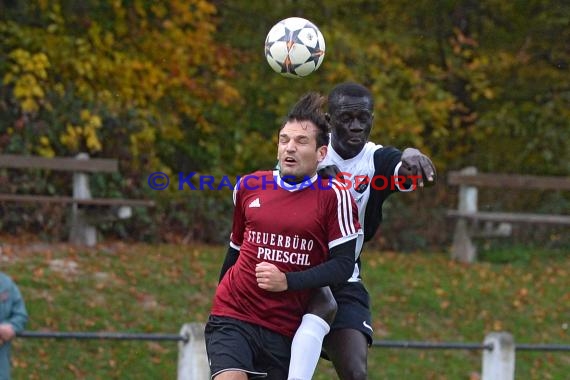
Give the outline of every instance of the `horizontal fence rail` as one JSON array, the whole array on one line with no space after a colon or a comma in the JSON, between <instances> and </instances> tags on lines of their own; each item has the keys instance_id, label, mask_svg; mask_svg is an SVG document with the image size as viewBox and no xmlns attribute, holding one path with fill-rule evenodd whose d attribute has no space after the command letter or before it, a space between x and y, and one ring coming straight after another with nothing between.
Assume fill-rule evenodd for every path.
<instances>
[{"instance_id":1,"label":"horizontal fence rail","mask_svg":"<svg viewBox=\"0 0 570 380\"><path fill-rule=\"evenodd\" d=\"M16 335L21 338L50 339L104 340L128 340L161 341L188 342L188 337L180 334L154 333L134 333L112 332L56 332L34 331L23 331ZM374 340L372 344L373 347L388 348L413 349L427 349L442 350L449 349L453 350L457 349L470 350L493 350L493 344L453 342L404 341ZM517 351L570 351L570 344L525 344L519 343L514 345Z\"/></svg>"},{"instance_id":2,"label":"horizontal fence rail","mask_svg":"<svg viewBox=\"0 0 570 380\"><path fill-rule=\"evenodd\" d=\"M104 332L53 332L31 331L24 331L17 334L18 337L25 338L52 339L66 339L89 340L133 340L156 341L179 341L186 342L188 337L178 334L139 333Z\"/></svg>"},{"instance_id":3,"label":"horizontal fence rail","mask_svg":"<svg viewBox=\"0 0 570 380\"><path fill-rule=\"evenodd\" d=\"M178 334L147 333L105 332L64 332L42 331L24 331L17 334L19 338L46 339L110 340L153 341L166 341L177 342L179 349L179 355L177 373L177 380L204 380L210 378L210 371L205 347L204 334L205 323L190 323L184 324ZM522 343L516 344L512 335L506 332L493 332L486 335L483 343L408 341L373 340L372 347L399 349L441 350L482 350L482 361L481 380L515 380L515 370L516 352L521 351L565 351L570 352L570 344L528 344Z\"/></svg>"},{"instance_id":4,"label":"horizontal fence rail","mask_svg":"<svg viewBox=\"0 0 570 380\"><path fill-rule=\"evenodd\" d=\"M442 342L410 341L395 341L375 340L372 344L373 347L391 348L412 349L452 349L475 350L493 350L493 344L472 343ZM514 345L516 351L570 351L570 344L519 344Z\"/></svg>"},{"instance_id":5,"label":"horizontal fence rail","mask_svg":"<svg viewBox=\"0 0 570 380\"><path fill-rule=\"evenodd\" d=\"M518 351L570 351L570 344L515 344L515 349Z\"/></svg>"},{"instance_id":6,"label":"horizontal fence rail","mask_svg":"<svg viewBox=\"0 0 570 380\"><path fill-rule=\"evenodd\" d=\"M437 342L413 341L383 341L375 340L372 344L373 347L392 348L415 349L454 349L477 350L492 350L493 346L490 344L475 343Z\"/></svg>"}]
</instances>

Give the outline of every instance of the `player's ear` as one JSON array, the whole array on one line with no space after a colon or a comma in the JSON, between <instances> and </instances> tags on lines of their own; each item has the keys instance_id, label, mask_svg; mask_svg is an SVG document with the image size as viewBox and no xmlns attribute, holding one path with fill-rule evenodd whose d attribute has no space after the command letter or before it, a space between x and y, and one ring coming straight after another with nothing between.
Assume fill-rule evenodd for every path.
<instances>
[{"instance_id":1,"label":"player's ear","mask_svg":"<svg viewBox=\"0 0 570 380\"><path fill-rule=\"evenodd\" d=\"M317 149L318 154L317 159L318 162L322 162L326 156L328 150L328 146L324 145Z\"/></svg>"}]
</instances>

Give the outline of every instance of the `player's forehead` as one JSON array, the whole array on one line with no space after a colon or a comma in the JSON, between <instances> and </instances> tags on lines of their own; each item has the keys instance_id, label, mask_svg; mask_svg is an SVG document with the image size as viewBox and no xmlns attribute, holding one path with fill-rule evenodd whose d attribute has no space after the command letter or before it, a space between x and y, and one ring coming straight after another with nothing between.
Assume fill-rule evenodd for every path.
<instances>
[{"instance_id":1,"label":"player's forehead","mask_svg":"<svg viewBox=\"0 0 570 380\"><path fill-rule=\"evenodd\" d=\"M331 113L335 115L346 113L358 113L362 112L371 113L372 111L372 103L370 98L366 96L359 96L339 95L331 105Z\"/></svg>"},{"instance_id":2,"label":"player's forehead","mask_svg":"<svg viewBox=\"0 0 570 380\"><path fill-rule=\"evenodd\" d=\"M317 131L317 127L312 122L308 121L301 121L293 120L285 123L279 134L280 137L297 138L301 137L316 138Z\"/></svg>"}]
</instances>

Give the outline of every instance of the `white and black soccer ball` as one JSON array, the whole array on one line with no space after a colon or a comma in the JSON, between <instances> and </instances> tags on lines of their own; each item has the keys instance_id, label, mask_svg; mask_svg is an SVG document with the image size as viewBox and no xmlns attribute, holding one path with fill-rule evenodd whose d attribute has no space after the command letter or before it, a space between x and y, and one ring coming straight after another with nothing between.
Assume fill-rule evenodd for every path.
<instances>
[{"instance_id":1,"label":"white and black soccer ball","mask_svg":"<svg viewBox=\"0 0 570 380\"><path fill-rule=\"evenodd\" d=\"M303 18L297 17L292 17L280 21L272 27L267 35L265 43L265 55L270 67L275 71L286 77L298 78L307 76L318 69L324 60L325 52L325 41L323 35L315 24Z\"/></svg>"}]
</instances>

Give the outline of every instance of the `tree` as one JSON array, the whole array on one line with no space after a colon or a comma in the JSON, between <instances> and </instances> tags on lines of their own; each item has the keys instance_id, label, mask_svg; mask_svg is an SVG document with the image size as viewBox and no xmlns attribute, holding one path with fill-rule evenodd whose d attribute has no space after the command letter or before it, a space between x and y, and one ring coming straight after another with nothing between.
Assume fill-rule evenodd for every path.
<instances>
[{"instance_id":1,"label":"tree","mask_svg":"<svg viewBox=\"0 0 570 380\"><path fill-rule=\"evenodd\" d=\"M105 2L56 2L30 1L24 6L18 3L5 2L3 16L0 20L0 33L3 43L0 53L2 58L2 118L3 150L46 155L69 155L79 151L87 151L93 155L114 156L132 160L132 168L167 165L173 167L181 149L196 162L216 161L207 137L216 133L216 114L205 111L214 106L228 106L239 99L238 90L228 82L234 74L231 48L215 41L215 8L205 0L150 3L145 1ZM200 150L196 153L177 142L192 136Z\"/></svg>"}]
</instances>

